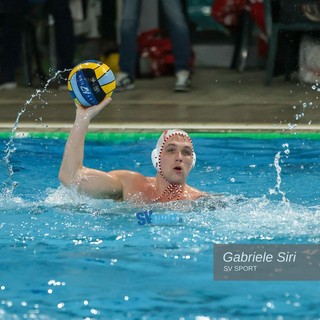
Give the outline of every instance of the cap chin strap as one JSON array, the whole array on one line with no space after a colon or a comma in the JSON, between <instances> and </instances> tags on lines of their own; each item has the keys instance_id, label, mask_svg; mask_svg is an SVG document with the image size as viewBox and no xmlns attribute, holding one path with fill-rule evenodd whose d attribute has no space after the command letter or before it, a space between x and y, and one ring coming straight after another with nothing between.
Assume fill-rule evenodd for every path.
<instances>
[{"instance_id":1,"label":"cap chin strap","mask_svg":"<svg viewBox=\"0 0 320 320\"><path fill-rule=\"evenodd\" d=\"M151 155L152 163L155 169L160 173L159 160L159 156L157 148L156 148L152 151ZM193 169L195 165L196 161L196 155L194 151L193 153L193 159L191 169Z\"/></svg>"}]
</instances>

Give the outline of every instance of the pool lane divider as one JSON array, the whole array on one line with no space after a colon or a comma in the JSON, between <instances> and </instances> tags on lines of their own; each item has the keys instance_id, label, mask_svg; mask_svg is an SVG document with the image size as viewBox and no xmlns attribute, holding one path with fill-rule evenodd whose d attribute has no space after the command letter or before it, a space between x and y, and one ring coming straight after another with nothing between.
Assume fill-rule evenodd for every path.
<instances>
[{"instance_id":1,"label":"pool lane divider","mask_svg":"<svg viewBox=\"0 0 320 320\"><path fill-rule=\"evenodd\" d=\"M296 132L287 133L275 132L190 132L190 136L193 138L228 138L251 139L299 139L320 140L320 133ZM111 141L115 142L130 141L136 141L148 139L157 139L162 132L163 131L155 132L130 132L127 131L123 132L88 132L86 136L86 140ZM14 138L56 139L67 139L70 133L66 132L16 132ZM0 139L9 139L11 135L11 132L4 132L0 132Z\"/></svg>"}]
</instances>

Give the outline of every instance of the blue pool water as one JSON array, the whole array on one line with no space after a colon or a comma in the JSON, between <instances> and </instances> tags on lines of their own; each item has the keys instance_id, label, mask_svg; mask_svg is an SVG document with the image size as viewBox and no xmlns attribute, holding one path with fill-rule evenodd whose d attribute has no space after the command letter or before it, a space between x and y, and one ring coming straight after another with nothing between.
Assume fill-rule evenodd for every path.
<instances>
[{"instance_id":1,"label":"blue pool water","mask_svg":"<svg viewBox=\"0 0 320 320\"><path fill-rule=\"evenodd\" d=\"M238 319L320 319L320 282L284 281L223 282L213 281L213 243L296 243L320 243L320 200L319 196L320 164L318 157L320 141L306 138L261 139L215 138L194 137L194 142L198 161L188 181L190 185L209 192L212 196L198 201L148 205L113 202L109 200L93 200L77 194L60 186L57 176L64 146L65 139L14 139L14 151L8 161L14 173L10 179L3 151L0 163L0 254L0 319L175 319L179 320ZM148 138L140 139L87 141L85 165L105 170L121 168L135 170L147 175L154 175L149 155L157 140ZM175 214L182 218L182 223L174 225L138 225L135 213L146 210L161 214ZM8 139L1 139L0 143L2 151Z\"/></svg>"}]
</instances>

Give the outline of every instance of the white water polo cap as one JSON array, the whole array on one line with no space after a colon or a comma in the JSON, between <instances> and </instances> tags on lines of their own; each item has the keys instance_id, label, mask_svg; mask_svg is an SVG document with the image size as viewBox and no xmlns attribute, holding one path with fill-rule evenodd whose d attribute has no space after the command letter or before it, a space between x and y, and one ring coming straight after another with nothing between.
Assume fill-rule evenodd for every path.
<instances>
[{"instance_id":1,"label":"white water polo cap","mask_svg":"<svg viewBox=\"0 0 320 320\"><path fill-rule=\"evenodd\" d=\"M179 129L173 129L169 130L165 130L160 137L157 142L156 147L152 152L151 155L152 163L155 169L160 173L161 169L160 163L160 159L163 147L168 139L176 135L179 135L185 137L191 142L192 148L193 153L192 154L193 161L192 162L192 169L195 165L196 161L196 155L194 151L193 144L191 139L187 132L184 131Z\"/></svg>"}]
</instances>

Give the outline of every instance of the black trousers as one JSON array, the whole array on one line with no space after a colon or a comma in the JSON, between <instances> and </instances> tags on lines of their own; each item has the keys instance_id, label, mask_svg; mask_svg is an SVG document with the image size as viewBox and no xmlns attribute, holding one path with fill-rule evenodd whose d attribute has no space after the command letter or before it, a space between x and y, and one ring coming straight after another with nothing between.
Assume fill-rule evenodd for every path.
<instances>
[{"instance_id":1,"label":"black trousers","mask_svg":"<svg viewBox=\"0 0 320 320\"><path fill-rule=\"evenodd\" d=\"M72 19L68 0L51 0L43 1L13 0L0 0L0 82L10 82L15 80L15 71L20 64L21 50L21 39L22 31L25 26L25 22L31 6L40 5L44 5L44 13L51 13L55 21L55 36L57 53L58 67L59 70L68 69L73 67L75 50L75 40Z\"/></svg>"}]
</instances>

